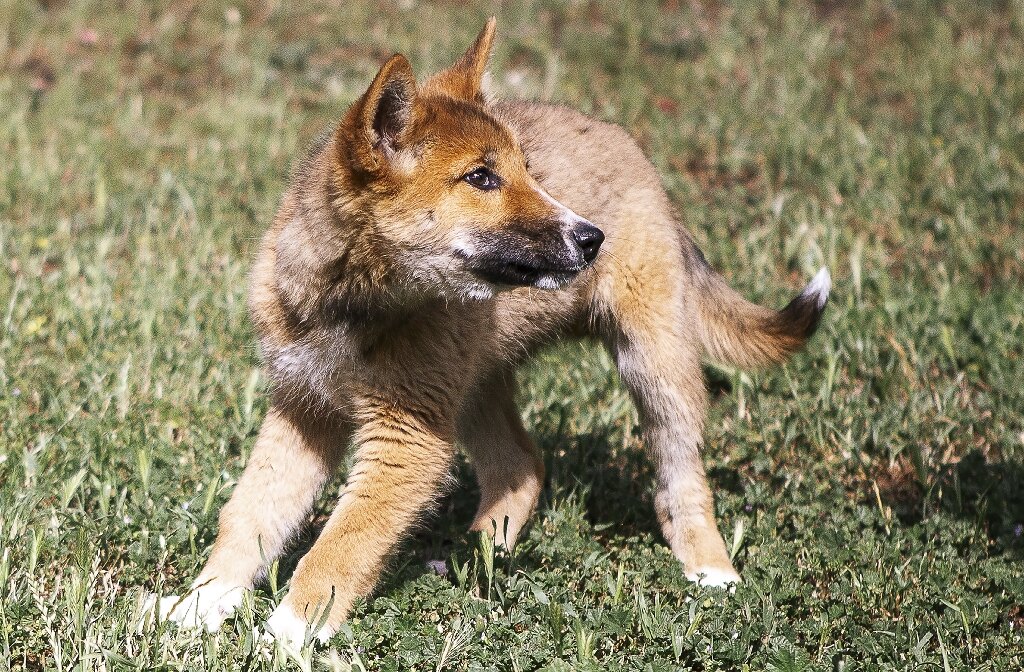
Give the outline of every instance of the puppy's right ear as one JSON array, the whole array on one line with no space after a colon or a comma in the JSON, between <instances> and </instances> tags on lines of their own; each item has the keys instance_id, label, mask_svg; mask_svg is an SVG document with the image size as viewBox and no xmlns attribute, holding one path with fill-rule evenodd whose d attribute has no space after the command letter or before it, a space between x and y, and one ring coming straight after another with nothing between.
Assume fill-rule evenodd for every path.
<instances>
[{"instance_id":1,"label":"puppy's right ear","mask_svg":"<svg viewBox=\"0 0 1024 672\"><path fill-rule=\"evenodd\" d=\"M417 106L418 89L411 65L403 55L397 53L384 64L363 96L353 108L354 116L353 122L354 140L359 146L357 152L364 168L372 169L379 166L381 161L388 162L407 142Z\"/></svg>"}]
</instances>

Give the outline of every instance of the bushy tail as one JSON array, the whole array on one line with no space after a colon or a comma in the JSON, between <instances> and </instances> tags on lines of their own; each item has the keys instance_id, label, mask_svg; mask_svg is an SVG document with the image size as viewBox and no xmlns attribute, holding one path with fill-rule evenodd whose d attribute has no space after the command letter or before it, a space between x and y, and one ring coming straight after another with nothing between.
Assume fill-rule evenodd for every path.
<instances>
[{"instance_id":1,"label":"bushy tail","mask_svg":"<svg viewBox=\"0 0 1024 672\"><path fill-rule=\"evenodd\" d=\"M703 295L699 302L701 317L700 323L701 337L708 356L712 360L742 368L754 368L782 362L802 347L815 331L827 302L831 286L831 278L827 269L822 268L800 294L781 310L771 310L749 302L728 286L723 278L709 268L702 278Z\"/></svg>"}]
</instances>

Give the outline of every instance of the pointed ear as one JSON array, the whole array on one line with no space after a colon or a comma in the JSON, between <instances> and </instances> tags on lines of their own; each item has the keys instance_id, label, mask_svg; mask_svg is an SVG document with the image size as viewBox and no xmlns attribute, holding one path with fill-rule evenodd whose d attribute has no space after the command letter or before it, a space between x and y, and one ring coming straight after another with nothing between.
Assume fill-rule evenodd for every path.
<instances>
[{"instance_id":1,"label":"pointed ear","mask_svg":"<svg viewBox=\"0 0 1024 672\"><path fill-rule=\"evenodd\" d=\"M492 47L496 24L496 18L492 16L488 20L474 42L453 66L437 74L428 82L427 87L441 91L453 97L484 102L485 97L482 85Z\"/></svg>"},{"instance_id":2,"label":"pointed ear","mask_svg":"<svg viewBox=\"0 0 1024 672\"><path fill-rule=\"evenodd\" d=\"M451 69L463 72L475 93L479 93L482 80L485 73L491 52L496 28L496 18L492 16L487 21L485 25L473 43Z\"/></svg>"},{"instance_id":3,"label":"pointed ear","mask_svg":"<svg viewBox=\"0 0 1024 672\"><path fill-rule=\"evenodd\" d=\"M418 93L415 78L410 64L406 58L400 54L396 54L385 63L364 95L360 105L357 123L360 133L366 140L371 148L378 149L389 155L401 147L411 125Z\"/></svg>"}]
</instances>

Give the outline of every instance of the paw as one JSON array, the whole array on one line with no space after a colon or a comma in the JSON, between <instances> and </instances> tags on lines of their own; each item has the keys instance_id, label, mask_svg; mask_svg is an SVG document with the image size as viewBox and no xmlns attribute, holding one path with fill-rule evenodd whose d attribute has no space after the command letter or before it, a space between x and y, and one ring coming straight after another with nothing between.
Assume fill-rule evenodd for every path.
<instances>
[{"instance_id":1,"label":"paw","mask_svg":"<svg viewBox=\"0 0 1024 672\"><path fill-rule=\"evenodd\" d=\"M287 649L298 652L309 642L317 641L321 644L325 644L335 632L330 626L325 625L316 632L312 632L313 627L304 617L300 616L287 604L280 604L271 615L264 627L263 640L270 642L277 642ZM320 620L322 614L317 614L316 620Z\"/></svg>"},{"instance_id":2,"label":"paw","mask_svg":"<svg viewBox=\"0 0 1024 672\"><path fill-rule=\"evenodd\" d=\"M686 578L691 581L705 587L714 587L727 588L731 591L735 591L735 585L741 582L741 579L737 572L731 568L705 567L686 573Z\"/></svg>"},{"instance_id":3,"label":"paw","mask_svg":"<svg viewBox=\"0 0 1024 672\"><path fill-rule=\"evenodd\" d=\"M143 614L155 616L158 620L173 622L184 628L197 628L202 627L211 632L217 631L223 623L241 604L244 596L245 588L237 586L228 586L211 582L195 588L184 596L170 595L161 597L156 595L149 596L143 606Z\"/></svg>"}]
</instances>

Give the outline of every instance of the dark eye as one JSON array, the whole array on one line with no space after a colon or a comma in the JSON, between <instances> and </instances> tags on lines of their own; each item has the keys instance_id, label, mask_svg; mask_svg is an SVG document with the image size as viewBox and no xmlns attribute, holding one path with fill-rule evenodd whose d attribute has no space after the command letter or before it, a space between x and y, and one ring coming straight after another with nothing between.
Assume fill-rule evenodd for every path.
<instances>
[{"instance_id":1,"label":"dark eye","mask_svg":"<svg viewBox=\"0 0 1024 672\"><path fill-rule=\"evenodd\" d=\"M501 186L501 180L494 172L485 167L479 167L466 174L462 179L475 188L485 191L495 190Z\"/></svg>"}]
</instances>

